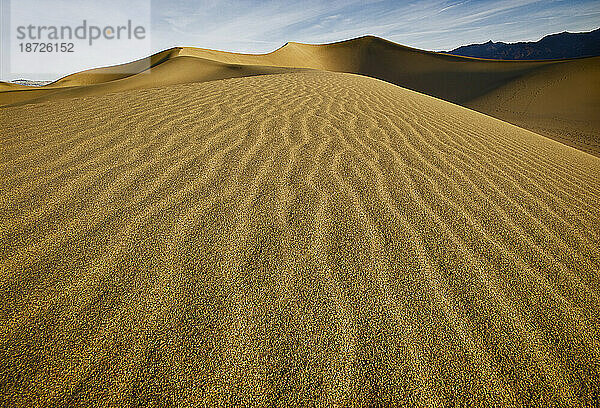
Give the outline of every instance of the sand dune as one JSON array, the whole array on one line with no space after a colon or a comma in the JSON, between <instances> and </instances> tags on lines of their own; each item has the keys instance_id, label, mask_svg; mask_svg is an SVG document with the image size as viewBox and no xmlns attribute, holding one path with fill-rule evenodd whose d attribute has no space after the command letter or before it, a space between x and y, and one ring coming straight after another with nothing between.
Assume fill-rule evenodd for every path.
<instances>
[{"instance_id":1,"label":"sand dune","mask_svg":"<svg viewBox=\"0 0 600 408\"><path fill-rule=\"evenodd\" d=\"M600 122L597 118L600 105L599 57L574 60L534 61L503 61L468 58L413 49L371 35L341 42L321 45L289 43L274 52L260 55L231 53L198 48L180 47L164 51L151 57L116 67L99 68L70 75L41 89L0 92L0 105L36 102L60 98L94 95L128 89L138 89L169 84L208 81L233 77L284 72L286 68L303 68L360 74L384 80L400 86L456 103L505 120L596 155L600 155ZM196 63L179 61L185 57L197 58ZM178 73L173 70L173 65L187 65ZM553 107L550 111L546 110L549 100ZM534 101L524 104L518 101Z\"/></svg>"},{"instance_id":2,"label":"sand dune","mask_svg":"<svg viewBox=\"0 0 600 408\"><path fill-rule=\"evenodd\" d=\"M0 109L2 179L0 183L0 358L0 406L186 405L449 406L591 406L599 394L600 334L600 211L600 159L485 115L375 79L350 74L310 71L174 85Z\"/></svg>"},{"instance_id":3,"label":"sand dune","mask_svg":"<svg viewBox=\"0 0 600 408\"><path fill-rule=\"evenodd\" d=\"M170 60L176 57L180 53L180 48L176 47L155 54L149 57L135 61L114 66L104 67L92 69L76 73L62 78L47 85L46 87L64 87L92 85L122 79L143 72L148 71L158 66L162 63Z\"/></svg>"},{"instance_id":4,"label":"sand dune","mask_svg":"<svg viewBox=\"0 0 600 408\"><path fill-rule=\"evenodd\" d=\"M0 93L0 105L19 103L23 101L37 102L39 97L44 97L44 100L52 99L49 95L56 95L55 98L60 94L56 94L56 90L62 88L82 87L114 81L145 72L158 65L171 59L178 55L180 48L174 48L160 52L149 57L128 63L114 66L93 69L72 74L41 87L31 87L12 83L0 82L0 92L5 91L23 91L17 92Z\"/></svg>"},{"instance_id":5,"label":"sand dune","mask_svg":"<svg viewBox=\"0 0 600 408\"><path fill-rule=\"evenodd\" d=\"M556 63L534 71L516 80L511 81L484 95L469 102L466 106L539 133L600 157L600 57L595 57Z\"/></svg>"},{"instance_id":6,"label":"sand dune","mask_svg":"<svg viewBox=\"0 0 600 408\"><path fill-rule=\"evenodd\" d=\"M223 63L204 59L183 56L167 60L151 69L119 79L103 82L99 82L84 86L61 86L49 89L30 89L25 92L8 92L0 93L0 103L4 100L14 105L26 103L36 103L66 98L77 98L116 93L132 89L139 89L165 86L184 83L204 82L229 78L281 73L306 71L305 69L251 65L240 65ZM84 80L93 80L86 76ZM77 80L73 78L69 84Z\"/></svg>"},{"instance_id":7,"label":"sand dune","mask_svg":"<svg viewBox=\"0 0 600 408\"><path fill-rule=\"evenodd\" d=\"M23 85L7 82L1 82L0 80L0 92L4 91L15 90L22 90L31 89L28 87Z\"/></svg>"}]
</instances>

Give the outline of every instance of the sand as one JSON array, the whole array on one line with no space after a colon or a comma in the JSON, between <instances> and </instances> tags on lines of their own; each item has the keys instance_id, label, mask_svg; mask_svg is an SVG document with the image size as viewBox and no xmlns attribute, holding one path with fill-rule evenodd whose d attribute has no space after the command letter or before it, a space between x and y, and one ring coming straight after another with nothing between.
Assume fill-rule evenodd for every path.
<instances>
[{"instance_id":1,"label":"sand","mask_svg":"<svg viewBox=\"0 0 600 408\"><path fill-rule=\"evenodd\" d=\"M0 199L0 405L5 406L190 406L593 406L600 394L600 211L600 159L537 134L468 109L378 80L353 74L304 71L188 83L75 98L65 98L0 109L1 160Z\"/></svg>"},{"instance_id":2,"label":"sand","mask_svg":"<svg viewBox=\"0 0 600 408\"><path fill-rule=\"evenodd\" d=\"M0 92L12 90L23 90L28 89L28 87L23 85L7 82L1 82L0 80Z\"/></svg>"},{"instance_id":3,"label":"sand","mask_svg":"<svg viewBox=\"0 0 600 408\"><path fill-rule=\"evenodd\" d=\"M523 127L600 157L600 57L596 57L558 62L534 71L516 80L511 81L484 95L468 102L466 106Z\"/></svg>"},{"instance_id":4,"label":"sand","mask_svg":"<svg viewBox=\"0 0 600 408\"><path fill-rule=\"evenodd\" d=\"M141 60L119 66L94 69L67 76L41 89L29 90L16 89L12 92L0 92L0 105L35 102L88 95L96 95L128 89L138 89L178 83L202 82L211 80L288 71L300 68L355 73L381 79L394 84L459 104L517 125L600 157L600 87L600 57L547 61L497 61L455 56L410 48L373 36L365 36L332 44L315 45L290 42L271 53L257 55L232 53L191 47L175 47Z\"/></svg>"}]
</instances>

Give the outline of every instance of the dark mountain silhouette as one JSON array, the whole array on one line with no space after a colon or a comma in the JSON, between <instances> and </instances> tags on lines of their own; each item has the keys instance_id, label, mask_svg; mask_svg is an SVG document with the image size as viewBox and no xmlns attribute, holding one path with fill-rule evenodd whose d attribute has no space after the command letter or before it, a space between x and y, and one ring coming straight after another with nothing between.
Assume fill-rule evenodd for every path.
<instances>
[{"instance_id":1,"label":"dark mountain silhouette","mask_svg":"<svg viewBox=\"0 0 600 408\"><path fill-rule=\"evenodd\" d=\"M488 41L487 43L479 44L473 44L460 47L448 52L450 54L473 57L493 59L516 60L529 60L571 58L594 56L600 56L600 28L589 32L575 33L565 32L546 36L536 42L527 42L509 43Z\"/></svg>"}]
</instances>

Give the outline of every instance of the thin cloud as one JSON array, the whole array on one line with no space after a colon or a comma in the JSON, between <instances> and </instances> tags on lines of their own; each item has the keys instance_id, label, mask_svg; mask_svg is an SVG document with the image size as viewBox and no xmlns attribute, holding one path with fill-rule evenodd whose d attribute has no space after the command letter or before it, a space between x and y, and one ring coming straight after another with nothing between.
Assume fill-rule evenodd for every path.
<instances>
[{"instance_id":1,"label":"thin cloud","mask_svg":"<svg viewBox=\"0 0 600 408\"><path fill-rule=\"evenodd\" d=\"M313 0L298 2L270 0L266 1L250 0L243 1L225 0L152 0L152 28L150 32L154 52L175 46L186 45L240 52L259 53L272 51L289 41L312 43L323 43L372 34L412 47L434 50L449 50L465 44L490 40L510 42L536 40L549 33L561 31L584 31L597 28L600 11L597 0L552 1L530 0L424 0L405 2L394 0L335 0L331 1ZM57 0L61 10L70 10L69 4L75 5L78 0ZM118 10L107 10L107 14L118 13Z\"/></svg>"},{"instance_id":2,"label":"thin cloud","mask_svg":"<svg viewBox=\"0 0 600 408\"><path fill-rule=\"evenodd\" d=\"M452 4L443 8L444 9L439 10L438 14L448 10L461 5L467 3L465 0L465 2L455 3L457 4Z\"/></svg>"}]
</instances>

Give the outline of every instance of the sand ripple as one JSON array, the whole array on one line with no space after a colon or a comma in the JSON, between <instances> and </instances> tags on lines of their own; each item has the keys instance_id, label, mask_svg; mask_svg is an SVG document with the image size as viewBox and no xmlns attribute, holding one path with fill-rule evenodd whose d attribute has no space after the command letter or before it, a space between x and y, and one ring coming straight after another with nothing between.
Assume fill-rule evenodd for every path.
<instances>
[{"instance_id":1,"label":"sand ripple","mask_svg":"<svg viewBox=\"0 0 600 408\"><path fill-rule=\"evenodd\" d=\"M202 404L356 406L398 404L421 406L460 405L591 405L600 394L600 211L600 160L530 132L452 104L375 80L350 74L304 72L189 84L1 109L0 256L0 405L136 405Z\"/></svg>"}]
</instances>

